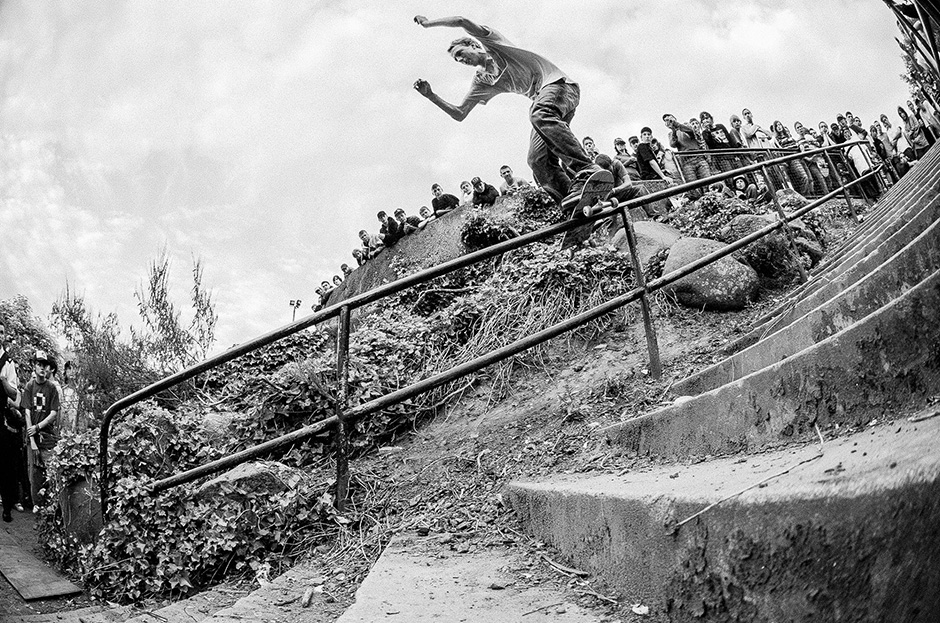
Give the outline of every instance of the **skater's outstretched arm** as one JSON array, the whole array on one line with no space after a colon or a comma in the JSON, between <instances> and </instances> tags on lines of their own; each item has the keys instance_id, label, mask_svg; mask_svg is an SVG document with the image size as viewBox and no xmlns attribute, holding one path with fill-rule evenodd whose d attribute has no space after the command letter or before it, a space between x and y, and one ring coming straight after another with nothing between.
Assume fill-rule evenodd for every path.
<instances>
[{"instance_id":1,"label":"skater's outstretched arm","mask_svg":"<svg viewBox=\"0 0 940 623\"><path fill-rule=\"evenodd\" d=\"M418 79L414 84L414 88L421 94L458 122L464 120L472 109L476 106L477 100L465 101L458 106L450 103L440 97L432 91L429 83L422 79Z\"/></svg>"},{"instance_id":2,"label":"skater's outstretched arm","mask_svg":"<svg viewBox=\"0 0 940 623\"><path fill-rule=\"evenodd\" d=\"M464 29L469 35L479 37L487 34L487 30L470 20L459 16L441 18L430 20L424 16L419 15L414 17L414 21L422 27L427 28L440 26L447 27L455 27Z\"/></svg>"}]
</instances>

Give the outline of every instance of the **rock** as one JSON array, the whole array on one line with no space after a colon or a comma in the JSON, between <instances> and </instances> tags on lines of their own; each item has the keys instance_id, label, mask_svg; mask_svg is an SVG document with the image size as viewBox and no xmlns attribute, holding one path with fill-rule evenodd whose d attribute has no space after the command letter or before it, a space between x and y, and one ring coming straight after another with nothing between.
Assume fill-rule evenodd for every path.
<instances>
[{"instance_id":1,"label":"rock","mask_svg":"<svg viewBox=\"0 0 940 623\"><path fill-rule=\"evenodd\" d=\"M228 502L244 502L248 492L267 494L297 495L305 489L309 476L302 470L293 468L275 461L258 461L245 463L206 482L197 489L193 496L196 500L205 499L224 499ZM233 492L231 485L236 485Z\"/></svg>"},{"instance_id":2,"label":"rock","mask_svg":"<svg viewBox=\"0 0 940 623\"><path fill-rule=\"evenodd\" d=\"M789 212L807 205L810 202L802 195L794 190L783 188L776 191L776 196L784 211Z\"/></svg>"},{"instance_id":3,"label":"rock","mask_svg":"<svg viewBox=\"0 0 940 623\"><path fill-rule=\"evenodd\" d=\"M756 296L758 285L758 278L754 269L730 257L725 257L687 276L665 289L667 294L673 295L680 304L700 309L719 310L736 310L744 308L746 304ZM681 238L672 247L664 267L665 275L728 245L714 240L698 238Z\"/></svg>"},{"instance_id":4,"label":"rock","mask_svg":"<svg viewBox=\"0 0 940 623\"><path fill-rule=\"evenodd\" d=\"M92 543L103 525L98 490L85 480L82 480L64 487L59 493L59 503L62 514L63 525L66 533L75 538L79 543L86 544Z\"/></svg>"},{"instance_id":5,"label":"rock","mask_svg":"<svg viewBox=\"0 0 940 623\"><path fill-rule=\"evenodd\" d=\"M229 436L229 431L232 423L239 414L231 412L210 412L203 415L203 424L207 433L212 439L219 440L227 440Z\"/></svg>"},{"instance_id":6,"label":"rock","mask_svg":"<svg viewBox=\"0 0 940 623\"><path fill-rule=\"evenodd\" d=\"M794 254L785 233L778 229L751 243L739 252L739 256L745 260L757 273L760 277L778 283L788 283L799 275L798 259ZM731 241L736 241L761 229L775 221L772 215L756 215L744 214L736 216L728 225L728 234Z\"/></svg>"},{"instance_id":7,"label":"rock","mask_svg":"<svg viewBox=\"0 0 940 623\"><path fill-rule=\"evenodd\" d=\"M644 207L638 207L636 208L631 208L629 211L631 218L634 222L646 221L648 218L647 212Z\"/></svg>"},{"instance_id":8,"label":"rock","mask_svg":"<svg viewBox=\"0 0 940 623\"><path fill-rule=\"evenodd\" d=\"M637 246L637 252L641 266L645 267L653 256L662 251L670 249L681 236L680 232L673 227L661 223L650 221L634 222ZM624 253L630 253L625 230L619 229L610 242L620 251Z\"/></svg>"},{"instance_id":9,"label":"rock","mask_svg":"<svg viewBox=\"0 0 940 623\"><path fill-rule=\"evenodd\" d=\"M824 251L821 246L817 241L808 239L801 236L794 239L799 251L811 259L811 266L816 266L822 259L824 255Z\"/></svg>"}]
</instances>

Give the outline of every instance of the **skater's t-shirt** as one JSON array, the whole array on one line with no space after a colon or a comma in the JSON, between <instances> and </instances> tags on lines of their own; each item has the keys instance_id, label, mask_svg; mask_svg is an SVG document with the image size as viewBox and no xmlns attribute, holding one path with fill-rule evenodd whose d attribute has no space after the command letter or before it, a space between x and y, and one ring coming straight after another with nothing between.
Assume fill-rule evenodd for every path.
<instances>
[{"instance_id":1,"label":"skater's t-shirt","mask_svg":"<svg viewBox=\"0 0 940 623\"><path fill-rule=\"evenodd\" d=\"M465 100L483 104L499 93L517 93L534 100L542 86L561 81L572 82L567 75L551 62L538 54L516 47L497 31L485 26L481 26L488 33L484 36L476 37L488 53L496 62L498 69L496 74L490 74L480 69L475 76Z\"/></svg>"}]
</instances>

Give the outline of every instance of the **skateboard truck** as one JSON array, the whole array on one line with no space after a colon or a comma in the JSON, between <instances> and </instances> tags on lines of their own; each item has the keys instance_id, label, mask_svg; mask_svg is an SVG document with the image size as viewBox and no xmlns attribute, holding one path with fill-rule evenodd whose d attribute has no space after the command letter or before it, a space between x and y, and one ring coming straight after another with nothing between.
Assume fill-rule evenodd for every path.
<instances>
[{"instance_id":1,"label":"skateboard truck","mask_svg":"<svg viewBox=\"0 0 940 623\"><path fill-rule=\"evenodd\" d=\"M597 199L590 205L584 206L582 212L585 217L589 217L596 213L608 208L617 208L619 205L618 199L612 197L608 200L604 201Z\"/></svg>"}]
</instances>

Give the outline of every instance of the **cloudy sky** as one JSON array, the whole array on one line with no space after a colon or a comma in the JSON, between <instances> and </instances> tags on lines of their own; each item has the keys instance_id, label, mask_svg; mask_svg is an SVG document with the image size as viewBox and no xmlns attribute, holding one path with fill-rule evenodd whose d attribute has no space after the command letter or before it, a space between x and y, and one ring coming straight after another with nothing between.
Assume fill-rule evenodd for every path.
<instances>
[{"instance_id":1,"label":"cloudy sky","mask_svg":"<svg viewBox=\"0 0 940 623\"><path fill-rule=\"evenodd\" d=\"M162 247L171 255L176 299L185 303L192 257L200 257L217 302L219 347L227 347L291 321L288 300L301 298L308 313L316 285L349 260L359 228L377 229L376 211L401 206L411 213L428 202L434 180L453 193L460 181L478 175L494 183L504 162L527 178L528 99L502 95L457 124L413 91L412 82L422 76L447 100L460 102L473 70L453 62L445 53L448 42L462 33L449 28L420 29L411 17L461 14L495 28L516 43L546 55L582 85L582 102L572 125L577 136L590 135L608 152L615 137L632 135L647 124L662 138L662 112L686 118L706 109L721 121L749 106L758 123L833 120L837 112L854 111L867 123L907 99L892 15L880 0L779 0L728 2L713 0L628 0L427 2L175 0L0 0L0 300L22 292L44 318L68 282L95 310L116 311L125 325L137 321L133 293Z\"/></svg>"}]
</instances>

